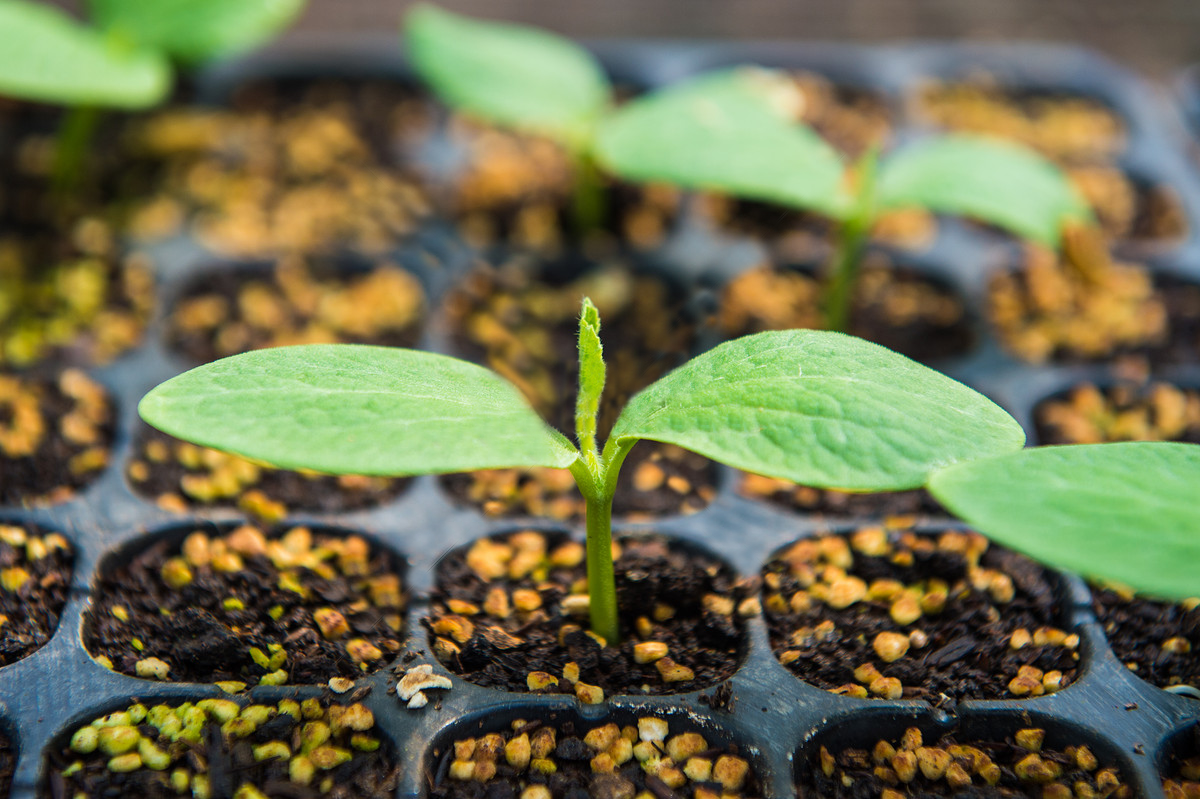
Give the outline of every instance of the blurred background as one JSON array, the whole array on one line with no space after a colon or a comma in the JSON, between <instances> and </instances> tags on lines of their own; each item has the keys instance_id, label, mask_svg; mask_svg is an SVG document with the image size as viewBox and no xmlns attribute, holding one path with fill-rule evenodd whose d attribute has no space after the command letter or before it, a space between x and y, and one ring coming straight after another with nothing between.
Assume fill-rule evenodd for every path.
<instances>
[{"instance_id":1,"label":"blurred background","mask_svg":"<svg viewBox=\"0 0 1200 799\"><path fill-rule=\"evenodd\" d=\"M603 0L594 3L574 0L439 0L444 7L473 15L540 25L573 37L772 38L834 39L867 42L922 38L985 40L1057 40L1092 47L1154 78L1165 78L1190 61L1200 60L1200 0ZM296 28L301 31L374 32L396 28L402 11L411 3L400 0L313 0ZM81 0L54 0L55 4L77 9Z\"/></svg>"}]
</instances>

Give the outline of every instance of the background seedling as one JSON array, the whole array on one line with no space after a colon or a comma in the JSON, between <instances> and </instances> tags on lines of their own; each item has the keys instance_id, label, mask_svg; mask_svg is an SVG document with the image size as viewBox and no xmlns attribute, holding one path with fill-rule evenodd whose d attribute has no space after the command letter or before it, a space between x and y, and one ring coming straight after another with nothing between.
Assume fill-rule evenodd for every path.
<instances>
[{"instance_id":1,"label":"background seedling","mask_svg":"<svg viewBox=\"0 0 1200 799\"><path fill-rule=\"evenodd\" d=\"M825 296L826 325L838 331L846 328L854 280L867 237L882 213L912 207L978 218L1048 247L1059 247L1065 222L1092 220L1088 206L1058 168L1035 153L1017 145L976 136L952 135L921 141L881 160L876 150L869 151L849 173L837 152L813 131L794 119L795 104L800 101L787 77L759 69L741 68L712 74L632 102L603 120L596 136L595 155L601 165L623 179L667 182L689 189L714 190L822 214L839 222Z\"/></svg>"},{"instance_id":2,"label":"background seedling","mask_svg":"<svg viewBox=\"0 0 1200 799\"><path fill-rule=\"evenodd\" d=\"M674 444L733 466L810 485L862 491L897 490L922 486L932 470L946 464L1020 448L1025 436L1017 423L989 400L953 380L879 346L838 333L806 330L763 333L727 342L683 365L633 397L621 412L606 442L596 441L596 414L605 379L599 315L585 298L579 332L580 377L575 430L578 447L543 422L510 383L487 369L445 356L412 350L352 345L313 345L253 351L202 366L155 387L139 405L144 420L174 436L287 468L305 468L334 474L409 475L526 466L569 468L585 498L591 626L596 633L614 644L619 636L611 547L612 503L621 464L641 438Z\"/></svg>"},{"instance_id":3,"label":"background seedling","mask_svg":"<svg viewBox=\"0 0 1200 799\"><path fill-rule=\"evenodd\" d=\"M498 125L546 136L563 145L574 161L575 190L573 212L577 233L584 234L603 224L605 211L600 179L592 153L596 126L611 107L613 89L599 64L589 52L572 41L535 28L476 20L419 3L405 17L404 38L408 54L419 75L447 105Z\"/></svg>"},{"instance_id":4,"label":"background seedling","mask_svg":"<svg viewBox=\"0 0 1200 799\"><path fill-rule=\"evenodd\" d=\"M69 110L61 125L54 169L55 182L62 191L75 185L102 108L141 109L160 104L171 90L172 60L191 64L256 45L287 25L302 10L305 0L121 0L90 0L92 26L81 24L56 8L25 0L0 0L0 95L67 106Z\"/></svg>"},{"instance_id":5,"label":"background seedling","mask_svg":"<svg viewBox=\"0 0 1200 799\"><path fill-rule=\"evenodd\" d=\"M1200 481L1200 445L1158 442L1124 442L1035 448L948 467L933 474L928 489L944 505L987 536L1054 567L1075 571L1094 578L1118 582L1153 596L1171 599L1200 597L1200 512L1196 511Z\"/></svg>"}]
</instances>

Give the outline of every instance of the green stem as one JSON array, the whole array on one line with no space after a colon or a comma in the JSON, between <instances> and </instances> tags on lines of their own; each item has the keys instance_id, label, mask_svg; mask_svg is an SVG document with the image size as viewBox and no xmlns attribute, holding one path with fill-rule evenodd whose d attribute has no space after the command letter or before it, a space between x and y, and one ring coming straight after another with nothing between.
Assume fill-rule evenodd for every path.
<instances>
[{"instance_id":1,"label":"green stem","mask_svg":"<svg viewBox=\"0 0 1200 799\"><path fill-rule=\"evenodd\" d=\"M586 498L587 573L591 630L604 639L608 645L615 645L620 641L614 569L612 554L612 532L611 527L613 494L607 493L602 495Z\"/></svg>"},{"instance_id":2,"label":"green stem","mask_svg":"<svg viewBox=\"0 0 1200 799\"><path fill-rule=\"evenodd\" d=\"M577 239L582 241L604 225L607 212L603 177L594 159L586 153L579 153L576 159L571 214L573 231Z\"/></svg>"},{"instance_id":3,"label":"green stem","mask_svg":"<svg viewBox=\"0 0 1200 799\"><path fill-rule=\"evenodd\" d=\"M834 259L824 295L824 321L827 329L840 332L847 332L853 292L862 255L865 248L869 226L861 224L861 220L852 218L842 224L839 231Z\"/></svg>"},{"instance_id":4,"label":"green stem","mask_svg":"<svg viewBox=\"0 0 1200 799\"><path fill-rule=\"evenodd\" d=\"M79 186L82 176L83 167L89 147L100 118L100 111L96 106L70 106L62 120L57 134L51 183L57 205L61 206Z\"/></svg>"}]
</instances>

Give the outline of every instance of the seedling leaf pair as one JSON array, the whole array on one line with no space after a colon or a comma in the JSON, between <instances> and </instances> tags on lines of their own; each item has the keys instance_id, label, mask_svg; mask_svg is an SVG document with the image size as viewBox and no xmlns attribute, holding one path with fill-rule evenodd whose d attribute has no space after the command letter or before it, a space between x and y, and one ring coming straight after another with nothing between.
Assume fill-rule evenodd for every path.
<instances>
[{"instance_id":1,"label":"seedling leaf pair","mask_svg":"<svg viewBox=\"0 0 1200 799\"><path fill-rule=\"evenodd\" d=\"M958 465L934 474L929 487L934 496L952 511L991 538L1053 566L1126 584L1154 596L1177 599L1200 596L1200 445L1178 443L1140 442L1036 448Z\"/></svg>"}]
</instances>

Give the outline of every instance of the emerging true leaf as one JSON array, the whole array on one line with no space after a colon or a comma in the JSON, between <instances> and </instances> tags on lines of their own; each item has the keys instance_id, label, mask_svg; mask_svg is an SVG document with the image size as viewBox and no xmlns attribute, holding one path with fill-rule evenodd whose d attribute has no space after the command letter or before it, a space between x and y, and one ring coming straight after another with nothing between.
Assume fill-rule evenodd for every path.
<instances>
[{"instance_id":1,"label":"emerging true leaf","mask_svg":"<svg viewBox=\"0 0 1200 799\"><path fill-rule=\"evenodd\" d=\"M144 46L164 51L173 57L186 62L197 62L253 47L268 39L291 22L303 8L306 0L135 0L90 0L91 15L101 29Z\"/></svg>"},{"instance_id":2,"label":"emerging true leaf","mask_svg":"<svg viewBox=\"0 0 1200 799\"><path fill-rule=\"evenodd\" d=\"M954 380L877 345L838 333L808 329L756 334L722 344L657 381L631 400L613 428L614 438L643 438L672 443L745 470L816 486L860 490L897 490L921 486L931 471L954 462L1019 449L1025 437L1017 422L986 398Z\"/></svg>"},{"instance_id":3,"label":"emerging true leaf","mask_svg":"<svg viewBox=\"0 0 1200 799\"><path fill-rule=\"evenodd\" d=\"M1034 152L1010 143L978 136L960 134L940 137L904 149L887 159L878 178L877 198L880 210L913 206L944 213L964 215L1002 227L1022 237L1057 248L1063 223L1072 220L1088 220L1092 217L1088 206L1060 169Z\"/></svg>"},{"instance_id":4,"label":"emerging true leaf","mask_svg":"<svg viewBox=\"0 0 1200 799\"><path fill-rule=\"evenodd\" d=\"M597 134L596 157L615 174L636 181L663 181L689 189L718 190L738 196L815 210L839 218L848 208L841 187L844 167L836 152L813 131L790 117L786 106L789 87L773 74L760 69L738 68L702 77L631 102L603 121Z\"/></svg>"},{"instance_id":5,"label":"emerging true leaf","mask_svg":"<svg viewBox=\"0 0 1200 799\"><path fill-rule=\"evenodd\" d=\"M303 468L329 473L400 475L452 472L515 466L567 467L578 455L565 439L545 425L512 385L487 369L456 359L430 353L395 348L349 345L307 345L249 352L204 365L161 384L142 399L138 411L147 422L177 437L286 468Z\"/></svg>"},{"instance_id":6,"label":"emerging true leaf","mask_svg":"<svg viewBox=\"0 0 1200 799\"><path fill-rule=\"evenodd\" d=\"M586 147L593 124L609 102L611 89L598 63L587 51L570 41L541 30L515 25L475 20L420 3L407 13L404 35L409 55L422 78L449 104L498 123L552 136L574 147Z\"/></svg>"},{"instance_id":7,"label":"emerging true leaf","mask_svg":"<svg viewBox=\"0 0 1200 799\"><path fill-rule=\"evenodd\" d=\"M589 298L583 298L578 340L578 351L580 368L576 412L576 430L579 446L585 457L596 454L597 415L606 379L606 367L603 357L603 349L599 334L601 325L598 310Z\"/></svg>"},{"instance_id":8,"label":"emerging true leaf","mask_svg":"<svg viewBox=\"0 0 1200 799\"><path fill-rule=\"evenodd\" d=\"M1048 564L1098 578L1120 582L1152 595L1175 599L1200 597L1200 448L1193 444L1133 442L1034 448L976 462L960 464L934 474L928 488L939 501L985 535Z\"/></svg>"},{"instance_id":9,"label":"emerging true leaf","mask_svg":"<svg viewBox=\"0 0 1200 799\"><path fill-rule=\"evenodd\" d=\"M79 24L59 10L44 4L17 0L0 0L0 95L62 104L128 108L144 108L160 102L168 93L170 82L170 66L159 53L110 40Z\"/></svg>"}]
</instances>

